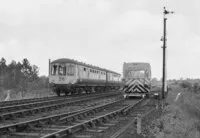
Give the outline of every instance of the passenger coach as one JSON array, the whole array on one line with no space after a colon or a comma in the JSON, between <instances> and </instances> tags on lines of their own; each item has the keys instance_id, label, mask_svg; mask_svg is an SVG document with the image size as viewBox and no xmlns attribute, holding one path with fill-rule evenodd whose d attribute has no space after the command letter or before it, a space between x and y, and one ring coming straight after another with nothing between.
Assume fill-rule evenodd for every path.
<instances>
[{"instance_id":1,"label":"passenger coach","mask_svg":"<svg viewBox=\"0 0 200 138\"><path fill-rule=\"evenodd\" d=\"M120 88L120 82L121 84L120 78L120 74L113 71L112 71L98 67L87 64L70 59L66 58L61 58L63 59L58 59L51 62L50 61L49 68L49 81L54 91L59 97L61 93L64 93L65 95L78 94L83 92L88 93L96 92L100 92L108 90L116 90Z\"/></svg>"}]
</instances>

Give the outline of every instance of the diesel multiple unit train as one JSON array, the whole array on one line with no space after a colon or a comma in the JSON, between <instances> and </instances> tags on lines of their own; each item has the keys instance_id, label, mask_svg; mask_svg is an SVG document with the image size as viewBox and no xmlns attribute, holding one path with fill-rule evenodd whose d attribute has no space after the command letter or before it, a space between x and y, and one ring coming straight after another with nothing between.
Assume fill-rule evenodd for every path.
<instances>
[{"instance_id":1,"label":"diesel multiple unit train","mask_svg":"<svg viewBox=\"0 0 200 138\"><path fill-rule=\"evenodd\" d=\"M149 96L151 91L151 67L149 63L124 63L123 68L123 80L124 88L123 86L124 97L132 97L130 96L136 97L140 97Z\"/></svg>"},{"instance_id":2,"label":"diesel multiple unit train","mask_svg":"<svg viewBox=\"0 0 200 138\"><path fill-rule=\"evenodd\" d=\"M59 97L62 92L66 95L78 94L83 92L86 93L99 92L107 90L115 90L120 88L121 83L120 76L121 76L119 73L98 67L87 64L70 59L66 58L61 58L50 62L49 67L49 81L52 87L53 87L53 90Z\"/></svg>"}]
</instances>

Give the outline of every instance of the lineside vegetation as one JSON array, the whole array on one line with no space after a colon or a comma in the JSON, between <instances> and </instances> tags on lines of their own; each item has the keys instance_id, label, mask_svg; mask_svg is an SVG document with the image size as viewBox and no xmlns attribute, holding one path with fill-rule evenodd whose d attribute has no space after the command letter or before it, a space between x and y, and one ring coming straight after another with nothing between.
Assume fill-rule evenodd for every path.
<instances>
[{"instance_id":1,"label":"lineside vegetation","mask_svg":"<svg viewBox=\"0 0 200 138\"><path fill-rule=\"evenodd\" d=\"M4 91L9 90L13 91L16 93L21 92L22 97L24 97L29 91L41 89L49 87L48 86L48 78L45 76L43 76L39 77L39 68L35 65L31 65L28 59L26 58L24 58L21 62L17 62L13 60L12 62L7 64L6 60L5 58L1 58L0 63L0 96L3 95Z\"/></svg>"}]
</instances>

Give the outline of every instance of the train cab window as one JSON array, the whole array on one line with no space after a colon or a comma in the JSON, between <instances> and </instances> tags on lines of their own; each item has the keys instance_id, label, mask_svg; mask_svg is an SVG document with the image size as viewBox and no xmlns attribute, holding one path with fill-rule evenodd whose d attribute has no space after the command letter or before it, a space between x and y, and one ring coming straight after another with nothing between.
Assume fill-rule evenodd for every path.
<instances>
[{"instance_id":1,"label":"train cab window","mask_svg":"<svg viewBox=\"0 0 200 138\"><path fill-rule=\"evenodd\" d=\"M56 75L57 69L57 65L53 65L51 69L51 75Z\"/></svg>"},{"instance_id":2,"label":"train cab window","mask_svg":"<svg viewBox=\"0 0 200 138\"><path fill-rule=\"evenodd\" d=\"M84 68L84 71L86 71L86 68Z\"/></svg>"},{"instance_id":3,"label":"train cab window","mask_svg":"<svg viewBox=\"0 0 200 138\"><path fill-rule=\"evenodd\" d=\"M66 75L66 66L63 66L59 65L59 67L58 71L59 75Z\"/></svg>"},{"instance_id":4,"label":"train cab window","mask_svg":"<svg viewBox=\"0 0 200 138\"><path fill-rule=\"evenodd\" d=\"M67 75L70 76L74 76L75 72L75 66L73 64L69 64L67 67Z\"/></svg>"},{"instance_id":5,"label":"train cab window","mask_svg":"<svg viewBox=\"0 0 200 138\"><path fill-rule=\"evenodd\" d=\"M131 71L127 72L127 75L126 76L130 78L144 78L145 76L145 72L142 70L138 70L140 71Z\"/></svg>"}]
</instances>

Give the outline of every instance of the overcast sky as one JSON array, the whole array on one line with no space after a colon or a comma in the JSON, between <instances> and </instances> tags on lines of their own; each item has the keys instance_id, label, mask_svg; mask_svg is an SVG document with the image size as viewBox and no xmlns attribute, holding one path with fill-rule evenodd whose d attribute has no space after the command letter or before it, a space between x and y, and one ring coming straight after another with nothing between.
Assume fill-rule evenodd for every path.
<instances>
[{"instance_id":1,"label":"overcast sky","mask_svg":"<svg viewBox=\"0 0 200 138\"><path fill-rule=\"evenodd\" d=\"M168 15L167 26L167 54L168 78L196 78L200 77L200 7L200 0L0 0L0 57L4 57L9 64L13 60L20 61L24 58L28 58L31 63L37 65L40 70L40 75L48 75L48 58L54 60L58 58L70 58L105 68L122 73L123 62L150 62L152 69L152 77L162 78L162 43L160 39L163 34L163 6L166 5L167 9L176 11L174 15Z\"/></svg>"}]
</instances>

